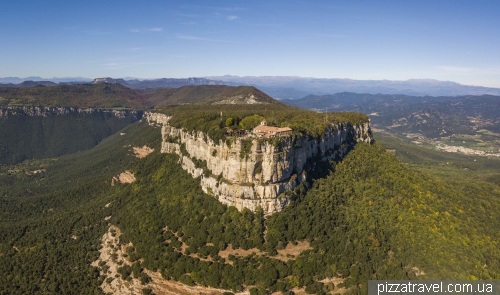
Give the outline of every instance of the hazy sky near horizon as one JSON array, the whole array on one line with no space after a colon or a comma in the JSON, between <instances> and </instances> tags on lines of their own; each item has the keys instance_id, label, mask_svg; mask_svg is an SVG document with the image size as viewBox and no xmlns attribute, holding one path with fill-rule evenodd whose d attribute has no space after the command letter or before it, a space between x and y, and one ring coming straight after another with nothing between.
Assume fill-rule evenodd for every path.
<instances>
[{"instance_id":1,"label":"hazy sky near horizon","mask_svg":"<svg viewBox=\"0 0 500 295\"><path fill-rule=\"evenodd\" d=\"M4 1L1 6L0 29L0 77L14 76L69 77L105 77L172 78L228 75L251 76L294 76L332 78L405 80L415 78L427 78L453 81L470 85L500 87L500 1L307 1L292 0L282 1L116 1L49 1L27 0L23 1Z\"/></svg>"}]
</instances>

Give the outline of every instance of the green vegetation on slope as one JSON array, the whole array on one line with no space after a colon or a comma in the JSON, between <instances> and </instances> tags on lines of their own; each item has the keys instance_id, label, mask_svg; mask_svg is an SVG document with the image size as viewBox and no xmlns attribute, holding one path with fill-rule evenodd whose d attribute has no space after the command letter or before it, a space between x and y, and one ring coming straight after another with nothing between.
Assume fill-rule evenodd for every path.
<instances>
[{"instance_id":1,"label":"green vegetation on slope","mask_svg":"<svg viewBox=\"0 0 500 295\"><path fill-rule=\"evenodd\" d=\"M136 92L120 84L110 84L102 83L100 84L61 85L46 87L18 88L6 87L0 87L0 106L46 106L69 107L113 108L121 108L144 109L152 106L147 100Z\"/></svg>"},{"instance_id":2,"label":"green vegetation on slope","mask_svg":"<svg viewBox=\"0 0 500 295\"><path fill-rule=\"evenodd\" d=\"M299 186L295 192L297 198L281 212L264 219L261 212L238 211L203 193L199 185L199 179L194 179L177 164L178 156L159 153L159 130L138 122L123 129L124 135L114 134L91 150L53 159L0 168L0 272L0 294L99 294L99 283L106 279L89 264L97 258L100 239L110 222L123 230L122 243L131 241L135 246L134 259L143 258L142 267L160 271L163 276L188 283L217 287L238 291L247 288L284 291L303 285L308 292L323 294L327 289L319 280L334 276L344 277L345 281L334 288L347 287L365 292L367 279L471 279L500 279L500 264L499 235L500 189L497 184L466 179L432 178L401 163L379 145L357 144L342 162L332 165L333 172L327 178L316 180L308 191ZM312 248L285 262L270 257L288 244L307 239ZM225 258L219 257L219 251L227 248L229 243L234 248L257 248L265 254ZM110 185L110 178L129 168L137 179L135 183ZM146 144L157 150L144 159L132 158L129 145L140 146ZM29 172L40 168L47 170L40 173ZM182 254L183 243L188 246Z\"/></svg>"},{"instance_id":3,"label":"green vegetation on slope","mask_svg":"<svg viewBox=\"0 0 500 295\"><path fill-rule=\"evenodd\" d=\"M30 116L24 113L14 116L0 117L0 164L13 164L21 162L27 159L40 159L50 157L55 157L92 148L103 139L121 129L140 118L141 113L125 113L123 117L116 116L111 112L96 111L89 113L79 113L75 111L63 114L50 114L46 116Z\"/></svg>"},{"instance_id":4,"label":"green vegetation on slope","mask_svg":"<svg viewBox=\"0 0 500 295\"><path fill-rule=\"evenodd\" d=\"M317 138L323 135L325 130L332 124L346 123L351 124L358 124L367 123L369 120L367 116L362 114L352 112L332 113L327 113L318 114L317 112L298 109L280 104L271 105L247 105L243 108L237 105L193 105L171 106L158 109L159 112L172 116L169 122L172 126L179 128L183 128L190 132L195 131L201 131L208 135L208 137L217 142L226 137L227 133L225 128L229 118L232 118L231 124L236 128L243 128L249 130L255 127L255 122L241 126L239 123L245 122L245 118L257 115L264 118L269 126L285 127L289 127L293 129L295 135L306 136Z\"/></svg>"},{"instance_id":5,"label":"green vegetation on slope","mask_svg":"<svg viewBox=\"0 0 500 295\"><path fill-rule=\"evenodd\" d=\"M159 149L158 130L138 122L123 129L124 135L116 134L105 139L93 149L69 155L56 159L28 162L16 166L0 167L0 261L0 294L102 294L98 287L104 278L99 278L99 271L89 265L98 257L98 249L102 235L107 229L107 222L103 218L113 213L113 208L104 206L114 200L112 196L118 187L110 187L111 177L123 172L130 162L137 160L132 154L129 145L140 146L145 144ZM33 170L42 170L37 173Z\"/></svg>"},{"instance_id":6,"label":"green vegetation on slope","mask_svg":"<svg viewBox=\"0 0 500 295\"><path fill-rule=\"evenodd\" d=\"M154 105L158 106L167 105L186 104L199 103L203 101L208 97L211 97L229 87L224 85L205 85L201 86L184 86L177 88L157 88L141 90L136 90L144 94Z\"/></svg>"},{"instance_id":7,"label":"green vegetation on slope","mask_svg":"<svg viewBox=\"0 0 500 295\"><path fill-rule=\"evenodd\" d=\"M202 85L198 86L185 86L178 88L161 88L137 90L149 99L154 105L159 106L186 104L197 104L195 103L210 104L229 99L240 103L246 97L254 96L255 101L262 103L268 103L275 104L280 102L273 99L266 94L252 86L240 86L236 87L223 85Z\"/></svg>"},{"instance_id":8,"label":"green vegetation on slope","mask_svg":"<svg viewBox=\"0 0 500 295\"><path fill-rule=\"evenodd\" d=\"M500 189L495 185L464 180L454 181L433 179L404 167L391 155L378 145L358 144L345 160L337 165L334 173L325 179L318 180L302 201L295 202L280 213L272 216L267 220L276 226L268 229L268 236L276 236L275 240L293 240L305 238L311 240L317 254L324 253L323 259L332 264L343 275L361 283L372 278L384 279L409 277L414 279L413 266L426 274L423 278L460 279L481 278L498 278L500 274L498 259L500 252L497 245L500 238L498 230L498 211L500 207Z\"/></svg>"},{"instance_id":9,"label":"green vegetation on slope","mask_svg":"<svg viewBox=\"0 0 500 295\"><path fill-rule=\"evenodd\" d=\"M387 149L394 153L399 160L410 165L413 168L434 176L455 179L461 179L481 181L487 181L495 183L500 183L500 159L492 157L475 156L458 153L451 153L442 151L429 147L423 147L405 142L393 136L376 135L375 139Z\"/></svg>"},{"instance_id":10,"label":"green vegetation on slope","mask_svg":"<svg viewBox=\"0 0 500 295\"><path fill-rule=\"evenodd\" d=\"M228 88L221 92L215 95L211 98L206 101L209 103L216 103L223 100L233 100L237 103L242 101L242 98L249 98L252 96L256 102L263 103L277 104L281 104L280 102L272 98L263 92L256 88L252 86L238 86L236 87L232 87Z\"/></svg>"},{"instance_id":11,"label":"green vegetation on slope","mask_svg":"<svg viewBox=\"0 0 500 295\"><path fill-rule=\"evenodd\" d=\"M491 153L498 153L500 146L500 96L487 95L475 96L471 95L463 96L417 97L419 96L371 94L360 94L344 92L331 95L311 95L298 100L289 100L285 102L292 105L309 109L348 111L353 111L370 114L373 129L383 130L401 138L410 137L417 141L433 145L437 143L460 146Z\"/></svg>"},{"instance_id":12,"label":"green vegetation on slope","mask_svg":"<svg viewBox=\"0 0 500 295\"><path fill-rule=\"evenodd\" d=\"M325 287L317 281L333 276L340 276L346 279L342 286L366 291L366 281L370 279L491 279L500 277L498 218L500 207L500 188L490 183L479 184L469 181L436 180L404 167L379 145L358 144L327 178L318 180L305 194L298 188L299 197L281 212L269 216L262 227L260 213L238 212L219 203L201 191L197 179L193 179L177 165L177 155L157 155L138 163L131 169L136 172L137 182L125 187L118 203L121 207L111 220L125 233L124 242L133 241L139 256L144 258L143 266L161 272L164 277L182 280L190 275L190 280L201 285L237 290L254 285L263 290L286 290L293 287L306 286L311 290L321 290ZM253 255L241 258L232 256L230 265L217 254L229 244L246 249L255 247L272 256L288 243L306 239L313 248L285 263L267 256ZM187 254L198 253L196 258L180 253L182 242L188 246ZM199 260L208 257L213 261Z\"/></svg>"},{"instance_id":13,"label":"green vegetation on slope","mask_svg":"<svg viewBox=\"0 0 500 295\"><path fill-rule=\"evenodd\" d=\"M187 273L191 273L191 278L202 285L238 290L242 289L242 283L255 283L258 274L255 269L248 269L248 264L242 260L232 265L224 263L224 259L218 256L218 251L225 249L230 242L234 247L246 249L263 246L263 220L262 211L254 214L248 210L239 213L234 207L228 208L214 198L203 193L198 180L191 177L177 164L178 156L169 154L152 154L131 168L138 181L124 188L116 205L120 207L117 214L113 215L111 222L122 229L124 242L132 241L138 254L145 259L142 266L152 270L159 270L165 278L172 278L178 280ZM174 234L182 238L182 242L188 245L186 254L199 252L201 257L209 256L216 262L210 262L179 253L182 243ZM252 259L253 264L258 263Z\"/></svg>"}]
</instances>

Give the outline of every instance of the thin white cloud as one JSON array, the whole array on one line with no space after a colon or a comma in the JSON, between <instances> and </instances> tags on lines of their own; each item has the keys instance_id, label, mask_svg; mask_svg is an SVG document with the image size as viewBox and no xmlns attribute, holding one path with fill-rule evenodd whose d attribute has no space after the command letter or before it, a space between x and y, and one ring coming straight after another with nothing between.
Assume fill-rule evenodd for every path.
<instances>
[{"instance_id":1,"label":"thin white cloud","mask_svg":"<svg viewBox=\"0 0 500 295\"><path fill-rule=\"evenodd\" d=\"M194 14L186 14L178 13L175 15L184 17L195 18L200 17L200 15Z\"/></svg>"},{"instance_id":2,"label":"thin white cloud","mask_svg":"<svg viewBox=\"0 0 500 295\"><path fill-rule=\"evenodd\" d=\"M111 34L114 32L106 31L96 30L98 29L94 30L90 30L82 31L85 33L89 35L104 35Z\"/></svg>"},{"instance_id":3,"label":"thin white cloud","mask_svg":"<svg viewBox=\"0 0 500 295\"><path fill-rule=\"evenodd\" d=\"M65 30L74 30L79 29L82 27L80 26L69 26L67 27L62 28Z\"/></svg>"},{"instance_id":4,"label":"thin white cloud","mask_svg":"<svg viewBox=\"0 0 500 295\"><path fill-rule=\"evenodd\" d=\"M122 64L118 63L107 63L105 64L104 65L104 69L108 69L113 70L123 69L125 67Z\"/></svg>"},{"instance_id":5,"label":"thin white cloud","mask_svg":"<svg viewBox=\"0 0 500 295\"><path fill-rule=\"evenodd\" d=\"M329 34L317 33L313 35L321 37L338 38L347 38L350 36L338 34Z\"/></svg>"},{"instance_id":6,"label":"thin white cloud","mask_svg":"<svg viewBox=\"0 0 500 295\"><path fill-rule=\"evenodd\" d=\"M212 40L207 38L192 36L181 35L177 35L177 38L189 40L193 40L206 41L214 41Z\"/></svg>"},{"instance_id":7,"label":"thin white cloud","mask_svg":"<svg viewBox=\"0 0 500 295\"><path fill-rule=\"evenodd\" d=\"M213 6L195 5L184 5L179 7L182 9L202 9L206 10L209 9L213 10L232 11L237 11L244 10L247 8L241 7L219 7Z\"/></svg>"},{"instance_id":8,"label":"thin white cloud","mask_svg":"<svg viewBox=\"0 0 500 295\"><path fill-rule=\"evenodd\" d=\"M448 72L457 73L468 73L472 72L476 70L475 68L467 67L448 66L437 66L436 68L439 70Z\"/></svg>"},{"instance_id":9,"label":"thin white cloud","mask_svg":"<svg viewBox=\"0 0 500 295\"><path fill-rule=\"evenodd\" d=\"M158 27L155 27L151 28L139 29L133 28L135 29L130 29L130 32L136 33L143 32L162 32L163 30L163 28Z\"/></svg>"},{"instance_id":10,"label":"thin white cloud","mask_svg":"<svg viewBox=\"0 0 500 295\"><path fill-rule=\"evenodd\" d=\"M284 25L282 24L263 23L255 23L253 24L249 24L250 26L265 27L281 27Z\"/></svg>"},{"instance_id":11,"label":"thin white cloud","mask_svg":"<svg viewBox=\"0 0 500 295\"><path fill-rule=\"evenodd\" d=\"M164 48L161 46L150 46L148 47L131 47L119 49L115 50L118 52L139 52L150 51Z\"/></svg>"},{"instance_id":12,"label":"thin white cloud","mask_svg":"<svg viewBox=\"0 0 500 295\"><path fill-rule=\"evenodd\" d=\"M158 65L167 63L169 62L164 60L162 61L145 61L125 62L112 62L104 63L103 65L103 69L110 70L120 70L122 69L134 67L146 65Z\"/></svg>"},{"instance_id":13,"label":"thin white cloud","mask_svg":"<svg viewBox=\"0 0 500 295\"><path fill-rule=\"evenodd\" d=\"M195 41L202 41L213 42L230 43L231 41L220 40L208 38L194 36L184 35L177 34L176 37L180 39L190 40Z\"/></svg>"},{"instance_id":14,"label":"thin white cloud","mask_svg":"<svg viewBox=\"0 0 500 295\"><path fill-rule=\"evenodd\" d=\"M234 15L227 16L227 19L230 20L235 20L239 18L239 17L235 15Z\"/></svg>"},{"instance_id":15,"label":"thin white cloud","mask_svg":"<svg viewBox=\"0 0 500 295\"><path fill-rule=\"evenodd\" d=\"M216 9L227 11L240 11L245 9L246 8L238 7L213 7Z\"/></svg>"},{"instance_id":16,"label":"thin white cloud","mask_svg":"<svg viewBox=\"0 0 500 295\"><path fill-rule=\"evenodd\" d=\"M167 56L170 56L168 57L177 58L187 58L191 57L190 55L178 54L172 54Z\"/></svg>"},{"instance_id":17,"label":"thin white cloud","mask_svg":"<svg viewBox=\"0 0 500 295\"><path fill-rule=\"evenodd\" d=\"M433 68L443 74L461 76L485 77L488 76L497 78L500 74L500 66L482 67L473 67L453 66L449 66L437 66ZM479 83L480 84L483 82Z\"/></svg>"}]
</instances>

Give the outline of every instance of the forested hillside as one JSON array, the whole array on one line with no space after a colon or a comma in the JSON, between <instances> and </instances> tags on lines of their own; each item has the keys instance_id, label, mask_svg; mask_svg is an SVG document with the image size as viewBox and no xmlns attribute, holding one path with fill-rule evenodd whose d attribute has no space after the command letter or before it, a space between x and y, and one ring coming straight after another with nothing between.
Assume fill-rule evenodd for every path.
<instances>
[{"instance_id":1,"label":"forested hillside","mask_svg":"<svg viewBox=\"0 0 500 295\"><path fill-rule=\"evenodd\" d=\"M119 84L86 84L45 86L23 87L33 85L29 83L23 83L14 87L0 87L0 164L16 164L28 159L41 159L49 157L55 157L92 148L103 139L141 118L142 110L150 107L150 102L141 95L130 89Z\"/></svg>"},{"instance_id":2,"label":"forested hillside","mask_svg":"<svg viewBox=\"0 0 500 295\"><path fill-rule=\"evenodd\" d=\"M89 264L97 259L100 238L107 230L108 222L117 226L123 232L120 243L132 242L135 249L130 252L135 271L121 270L125 277L143 277L142 267L158 272L166 279L236 291L251 289L252 294L275 290L287 292L303 288L310 293L321 293L342 288L366 291L367 279L418 279L445 278L449 279L496 278L500 276L498 233L500 205L500 189L495 183L434 178L406 167L379 145L358 144L342 162L330 166L331 174L324 179L316 180L310 189L300 186L295 190L295 200L281 212L272 215L265 219L260 212L238 211L203 193L197 179L193 179L177 165L178 156L158 153L159 130L136 122L122 131L125 135L117 134L105 140L92 150L54 160L31 162L5 168L0 176L1 216L1 271L7 275L0 277L0 294L83 294L97 294L101 283L108 279ZM311 248L282 260L275 255L289 244L307 243ZM111 177L127 169L135 175L136 182L110 186ZM154 146L156 151L141 160L131 156L131 146ZM222 257L229 246L233 249L253 249L255 254L248 256L233 255ZM148 289L146 277L144 288Z\"/></svg>"},{"instance_id":3,"label":"forested hillside","mask_svg":"<svg viewBox=\"0 0 500 295\"><path fill-rule=\"evenodd\" d=\"M0 166L0 261L0 294L102 294L99 288L100 282L105 278L99 278L99 272L89 265L98 255L99 241L108 226L104 218L114 212L113 208L104 206L114 200L113 194L118 187L110 186L111 178L124 171L135 158L131 150L132 146L142 146L146 144L156 149L159 147L158 130L138 122L122 130L125 135L116 134L104 140L93 149L53 159L29 161L13 166Z\"/></svg>"},{"instance_id":4,"label":"forested hillside","mask_svg":"<svg viewBox=\"0 0 500 295\"><path fill-rule=\"evenodd\" d=\"M499 238L497 229L500 204L498 187L489 183L453 182L435 180L404 167L381 147L359 144L344 161L335 166L333 173L325 179L317 180L311 190L304 194L297 191L300 197L288 207L266 219L262 227L260 217L247 211L240 213L203 194L194 181L174 165L176 159L169 155L164 156L163 165L155 158L134 168L138 176L138 181L125 189L121 212L111 219L126 233L126 241L133 241L139 256L144 258L143 267L161 271L165 278L184 279L189 274L191 280L202 285L240 290L250 285L269 290L279 290L302 286L316 290L324 288L318 281L335 275L347 279L341 286L365 289L367 279L444 278L453 279L494 278L500 275L500 266L494 257L500 257L496 242ZM269 257L287 245L306 239L314 248L285 263ZM234 259L230 266L217 255L229 244L246 249L256 247L268 254ZM172 239L174 233L186 243L189 253L197 253L200 258L210 256L214 263L179 254L180 240Z\"/></svg>"},{"instance_id":5,"label":"forested hillside","mask_svg":"<svg viewBox=\"0 0 500 295\"><path fill-rule=\"evenodd\" d=\"M149 274L156 272L161 279L226 290L235 293L246 290L253 294L306 292L312 294L365 293L368 279L496 279L500 277L500 232L500 188L498 184L498 161L440 154L387 138L380 139L390 153L377 143L373 145L359 143L339 162L324 162L309 174L311 182L301 184L287 194L291 201L281 212L265 217L261 209L254 212L228 207L202 191L199 179L194 179L180 167L177 154L160 154L161 129L149 126L146 122L102 111L86 113L63 113L50 116L32 116L9 113L0 122L0 148L3 161L17 165L0 165L0 272L0 294L100 294L103 285L120 278L126 282L137 280L146 294L154 289ZM157 110L172 117L168 123L189 132L201 131L214 140L226 138L228 129L250 129L265 119L269 125L293 128L293 135L319 139L330 124L364 124L369 122L367 115L350 112L321 114L275 103L247 105L215 105L210 103L241 95L259 94L250 88L231 88L224 86L202 87L195 90L188 87L183 90L200 104L166 106ZM118 266L119 277L109 276L107 262L98 260L103 235L109 231L111 224L120 230L119 244L127 249L124 256L109 254ZM145 146L146 151L154 147L154 152L142 158L136 157L134 148ZM132 180L121 183L119 175L126 171ZM78 146L92 149L54 158L59 155L74 152ZM3 97L5 103L11 106L19 101ZM27 141L18 136L27 134L33 141ZM91 87L112 87L107 84L98 84ZM40 158L19 163L26 158ZM290 251L296 245L300 250Z\"/></svg>"},{"instance_id":6,"label":"forested hillside","mask_svg":"<svg viewBox=\"0 0 500 295\"><path fill-rule=\"evenodd\" d=\"M235 87L211 85L199 86L189 86L178 88L151 90L172 93L172 100L165 101L165 97L149 99L139 93L120 84L101 83L95 84L61 85L47 87L40 85L28 88L22 88L0 87L0 164L16 164L28 159L41 159L49 157L55 157L92 148L103 139L141 118L143 109L149 108L155 104L183 104L190 103L209 104L233 97L233 99L254 95L256 101L267 103L279 103L253 87Z\"/></svg>"},{"instance_id":7,"label":"forested hillside","mask_svg":"<svg viewBox=\"0 0 500 295\"><path fill-rule=\"evenodd\" d=\"M150 100L154 105L159 106L186 104L211 104L223 102L228 103L245 103L245 98L253 97L254 103L268 103L277 104L279 102L270 97L266 94L254 87L248 86L240 86L238 87L222 85L202 85L200 86L184 86L177 88L158 88L141 90L137 90L137 92L142 94Z\"/></svg>"},{"instance_id":8,"label":"forested hillside","mask_svg":"<svg viewBox=\"0 0 500 295\"><path fill-rule=\"evenodd\" d=\"M47 109L32 107L4 109L0 106L0 164L16 164L28 159L40 159L59 156L92 148L102 140L141 118L142 112L129 111L91 110L67 109Z\"/></svg>"},{"instance_id":9,"label":"forested hillside","mask_svg":"<svg viewBox=\"0 0 500 295\"><path fill-rule=\"evenodd\" d=\"M69 107L113 108L124 108L141 109L148 108L152 105L145 98L133 90L119 84L109 84L103 83L101 84L84 84L70 85L44 86L39 86L26 88L0 87L0 106L46 106Z\"/></svg>"}]
</instances>

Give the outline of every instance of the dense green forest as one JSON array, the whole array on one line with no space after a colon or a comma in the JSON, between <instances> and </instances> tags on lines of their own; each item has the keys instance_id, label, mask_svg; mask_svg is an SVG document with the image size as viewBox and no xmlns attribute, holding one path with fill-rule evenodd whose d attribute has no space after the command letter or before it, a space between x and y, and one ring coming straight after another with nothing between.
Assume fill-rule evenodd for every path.
<instances>
[{"instance_id":1,"label":"dense green forest","mask_svg":"<svg viewBox=\"0 0 500 295\"><path fill-rule=\"evenodd\" d=\"M334 293L341 288L348 288L351 293L366 293L366 281L373 279L500 279L500 231L500 188L495 178L498 174L498 161L448 154L410 146L390 138L379 138L382 145L358 143L342 161L326 163L330 175L294 189L295 199L281 212L265 217L261 211L237 210L222 204L201 190L199 179L194 179L178 165L178 155L159 153L161 131L142 122L136 122L104 140L92 149L56 158L26 161L16 165L0 166L0 272L0 294L101 294L100 285L106 278L89 264L97 259L102 237L110 223L121 229L120 244L132 242L135 248L128 253L135 264L129 269L124 266L120 271L124 277L144 277L141 268L159 271L163 277L185 283L221 288L235 292L250 288L250 294L265 294L274 290L287 294L299 287L312 294ZM261 116L275 126L289 126L312 137L326 122L367 122L367 116L353 113L322 114L269 104L266 109L250 106L244 110L237 106L223 106L223 121L220 117L221 106L192 106L188 108L181 105L162 110L168 114L175 111L171 124L192 131L201 127L224 129L229 118L238 126L246 117ZM275 258L277 251L301 241L307 241L312 248L284 261ZM230 245L234 249L258 249L256 254L223 258L219 254ZM134 183L110 185L112 177L126 170L132 171L136 179ZM131 147L144 145L155 148L155 152L142 159L134 158ZM320 282L333 277L343 279L334 284ZM395 155L386 152L385 147L394 151Z\"/></svg>"},{"instance_id":2,"label":"dense green forest","mask_svg":"<svg viewBox=\"0 0 500 295\"><path fill-rule=\"evenodd\" d=\"M159 106L186 104L194 104L198 103L209 104L216 103L226 99L230 99L241 102L245 98L249 97L253 95L255 101L262 103L268 103L275 104L280 103L276 100L275 100L255 87L247 86L241 86L237 87L222 85L203 85L199 86L184 86L177 88L157 88L141 90L136 90L149 99L154 105Z\"/></svg>"},{"instance_id":3,"label":"dense green forest","mask_svg":"<svg viewBox=\"0 0 500 295\"><path fill-rule=\"evenodd\" d=\"M189 132L196 131L201 131L217 142L227 136L227 131L224 127L229 127L233 129L243 129L250 130L259 124L264 119L269 126L288 127L292 128L295 135L302 136L308 136L316 138L323 136L326 129L333 124L359 124L368 123L369 119L366 115L358 113L350 112L326 113L322 114L312 111L303 110L281 104L255 105L247 105L243 108L237 105L181 105L158 108L157 111L172 116L169 122L170 125L179 128L183 128Z\"/></svg>"},{"instance_id":4,"label":"dense green forest","mask_svg":"<svg viewBox=\"0 0 500 295\"><path fill-rule=\"evenodd\" d=\"M135 158L129 145L138 146L147 145L155 148L159 147L158 130L148 126L144 123L137 122L121 130L125 135L116 134L103 140L93 149L57 158L29 161L13 166L0 166L0 261L0 294L101 294L99 286L103 278L99 278L99 272L89 264L97 258L101 235L108 229L104 217L112 214L113 209L104 206L115 199L111 196L117 187L110 186L111 178L125 170Z\"/></svg>"},{"instance_id":5,"label":"dense green forest","mask_svg":"<svg viewBox=\"0 0 500 295\"><path fill-rule=\"evenodd\" d=\"M0 117L0 164L16 164L28 159L40 159L59 156L92 148L102 140L141 118L142 112L123 111L123 116L117 116L110 111L102 110L95 110L91 112L79 112L75 110L61 114L28 115L23 110L17 110L17 115Z\"/></svg>"},{"instance_id":6,"label":"dense green forest","mask_svg":"<svg viewBox=\"0 0 500 295\"><path fill-rule=\"evenodd\" d=\"M151 107L150 102L141 95L134 91L120 84L112 84L103 83L99 84L84 84L68 85L46 86L39 86L26 88L8 87L0 87L0 106L47 106L70 107L114 108L122 108L143 109Z\"/></svg>"},{"instance_id":7,"label":"dense green forest","mask_svg":"<svg viewBox=\"0 0 500 295\"><path fill-rule=\"evenodd\" d=\"M120 267L119 272L123 279L138 278L147 286L149 279L143 269L158 271L164 279L180 281L185 284L215 287L234 292L250 289L250 294L267 294L274 291L290 294L299 287L311 294L335 293L341 288L348 288L350 293L366 293L366 281L370 279L500 279L500 185L500 160L445 153L408 144L393 137L377 137L374 145L359 143L339 162L325 162L321 165L323 178L304 183L289 192L290 204L281 212L265 217L261 211L237 210L202 192L199 179L194 179L180 167L178 155L160 153L161 130L129 117L118 119L105 111L85 115L76 113L46 117L14 116L0 119L0 161L11 164L0 166L0 294L101 294L100 283L114 279L100 273L104 266L92 267L98 256L102 237L112 223L122 231L120 244L134 243L126 252L133 265ZM264 119L270 126L291 127L295 136L319 137L330 124L363 124L369 122L367 115L350 112L320 114L287 106L277 102L257 105L209 105L234 96L253 94L257 98L268 99L249 87L212 86L199 88L187 87L174 91L164 89L156 94L157 102L180 103L176 99L191 96L195 104L166 106L157 111L173 116L169 123L188 132L202 131L214 140L227 138L227 128L250 130ZM132 90L113 84L98 84L0 90L0 105L79 105L105 107L146 107L150 104L143 94L131 93L126 102L109 99L98 103L100 95L118 98ZM278 251L300 242L309 244L310 248L285 260L276 259ZM137 180L132 183L111 185L111 179L129 169ZM131 148L144 145L154 148L154 152L142 159L135 157ZM222 252L229 249L257 249L255 254L245 256L231 255L223 257Z\"/></svg>"},{"instance_id":8,"label":"dense green forest","mask_svg":"<svg viewBox=\"0 0 500 295\"><path fill-rule=\"evenodd\" d=\"M139 256L145 259L142 265L148 269L159 270L165 278L179 279L188 274L193 281L202 285L227 288L237 291L249 285L268 290L287 290L293 287L306 286L319 292L327 288L317 281L332 276L347 278L343 286L366 291L366 280L371 279L415 279L420 278L475 279L491 279L500 277L498 239L498 211L500 207L500 194L498 186L486 182L482 183L460 180L451 181L437 180L404 167L394 156L386 153L380 145L358 144L345 160L331 168L335 170L326 178L316 181L311 189L305 193L298 189L299 198L282 211L267 218L262 226L261 215L226 207L203 193L195 181L176 165L176 155L158 155L164 162L154 156L134 167L138 181L127 187L117 206L123 206L111 220L126 233L124 242L133 241ZM308 240L314 248L285 263L267 256L276 254L276 250L299 240ZM269 254L234 259L231 266L216 255L229 244L246 249L255 247ZM215 262L206 262L177 252L181 244L173 233L189 246L189 253L198 253L201 258L210 256ZM166 225L170 231L162 230Z\"/></svg>"},{"instance_id":9,"label":"dense green forest","mask_svg":"<svg viewBox=\"0 0 500 295\"><path fill-rule=\"evenodd\" d=\"M196 86L186 86L175 88L131 89L118 83L99 83L93 84L58 85L49 86L37 85L33 87L23 87L19 84L15 87L0 87L0 106L47 106L70 107L115 108L148 109L154 106L160 106L186 104L215 104L228 99L236 103L245 103L245 99L252 98L254 103L281 104L255 87L249 86L204 85Z\"/></svg>"}]
</instances>

